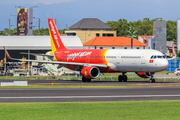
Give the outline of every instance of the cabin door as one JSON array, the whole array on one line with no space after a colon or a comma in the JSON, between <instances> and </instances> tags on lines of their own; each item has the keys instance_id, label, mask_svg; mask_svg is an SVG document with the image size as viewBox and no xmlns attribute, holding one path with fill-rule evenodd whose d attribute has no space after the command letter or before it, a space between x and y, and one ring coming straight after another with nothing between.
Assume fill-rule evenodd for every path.
<instances>
[{"instance_id":1,"label":"cabin door","mask_svg":"<svg viewBox=\"0 0 180 120\"><path fill-rule=\"evenodd\" d=\"M117 56L116 60L116 64L119 65L120 65L121 57L121 56L120 52Z\"/></svg>"},{"instance_id":2,"label":"cabin door","mask_svg":"<svg viewBox=\"0 0 180 120\"><path fill-rule=\"evenodd\" d=\"M145 61L147 53L148 52L144 52L141 57L141 64L145 64L146 62Z\"/></svg>"}]
</instances>

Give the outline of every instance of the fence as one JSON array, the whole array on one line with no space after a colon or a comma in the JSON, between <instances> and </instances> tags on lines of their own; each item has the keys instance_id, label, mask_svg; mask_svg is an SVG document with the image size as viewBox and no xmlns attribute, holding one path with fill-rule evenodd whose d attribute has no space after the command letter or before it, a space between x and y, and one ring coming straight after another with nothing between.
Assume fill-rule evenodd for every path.
<instances>
[{"instance_id":1,"label":"fence","mask_svg":"<svg viewBox=\"0 0 180 120\"><path fill-rule=\"evenodd\" d=\"M7 79L16 80L82 80L82 76L72 75L71 75L67 74L69 75L53 76L0 76L0 79L5 79L9 80ZM177 76L172 73L167 74L167 72L162 72L160 73L156 73L154 76L154 77L156 80L157 81L175 81L173 82L179 81L180 83L180 76ZM105 74L100 74L98 78L94 79L91 80L93 81L118 81L118 76L122 73L107 73ZM145 78L141 78L134 73L128 73L126 74L128 77L128 81L149 81L150 78L144 79Z\"/></svg>"},{"instance_id":2,"label":"fence","mask_svg":"<svg viewBox=\"0 0 180 120\"><path fill-rule=\"evenodd\" d=\"M178 58L174 60L168 60L169 65L167 69L164 71L170 71L171 72L175 71L175 69L180 67L180 58Z\"/></svg>"}]
</instances>

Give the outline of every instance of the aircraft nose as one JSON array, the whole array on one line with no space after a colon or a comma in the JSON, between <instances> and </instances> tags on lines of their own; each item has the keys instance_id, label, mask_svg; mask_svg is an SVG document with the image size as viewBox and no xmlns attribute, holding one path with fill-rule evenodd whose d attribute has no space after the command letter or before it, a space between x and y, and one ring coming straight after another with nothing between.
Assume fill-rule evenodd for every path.
<instances>
[{"instance_id":1,"label":"aircraft nose","mask_svg":"<svg viewBox=\"0 0 180 120\"><path fill-rule=\"evenodd\" d=\"M165 70L166 69L168 68L169 64L168 65L168 60L164 59L165 60L161 60L160 64L161 68Z\"/></svg>"}]
</instances>

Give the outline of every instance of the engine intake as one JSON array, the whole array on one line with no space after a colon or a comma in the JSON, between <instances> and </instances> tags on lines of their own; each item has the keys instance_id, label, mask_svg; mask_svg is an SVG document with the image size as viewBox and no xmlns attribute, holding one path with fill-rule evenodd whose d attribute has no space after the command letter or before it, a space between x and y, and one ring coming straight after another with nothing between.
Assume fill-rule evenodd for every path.
<instances>
[{"instance_id":1,"label":"engine intake","mask_svg":"<svg viewBox=\"0 0 180 120\"><path fill-rule=\"evenodd\" d=\"M98 68L96 67L92 66L90 67L84 67L81 71L81 73L85 78L90 79L94 79L98 77L100 72Z\"/></svg>"}]
</instances>

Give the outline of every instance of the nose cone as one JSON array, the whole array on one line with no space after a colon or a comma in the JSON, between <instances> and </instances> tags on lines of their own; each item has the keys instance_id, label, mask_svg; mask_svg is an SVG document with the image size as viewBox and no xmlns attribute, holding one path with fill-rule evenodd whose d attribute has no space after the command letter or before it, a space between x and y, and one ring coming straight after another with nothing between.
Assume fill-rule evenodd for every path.
<instances>
[{"instance_id":1,"label":"nose cone","mask_svg":"<svg viewBox=\"0 0 180 120\"><path fill-rule=\"evenodd\" d=\"M164 70L168 68L169 64L168 65L168 60L164 59L160 61L159 66L162 70Z\"/></svg>"}]
</instances>

